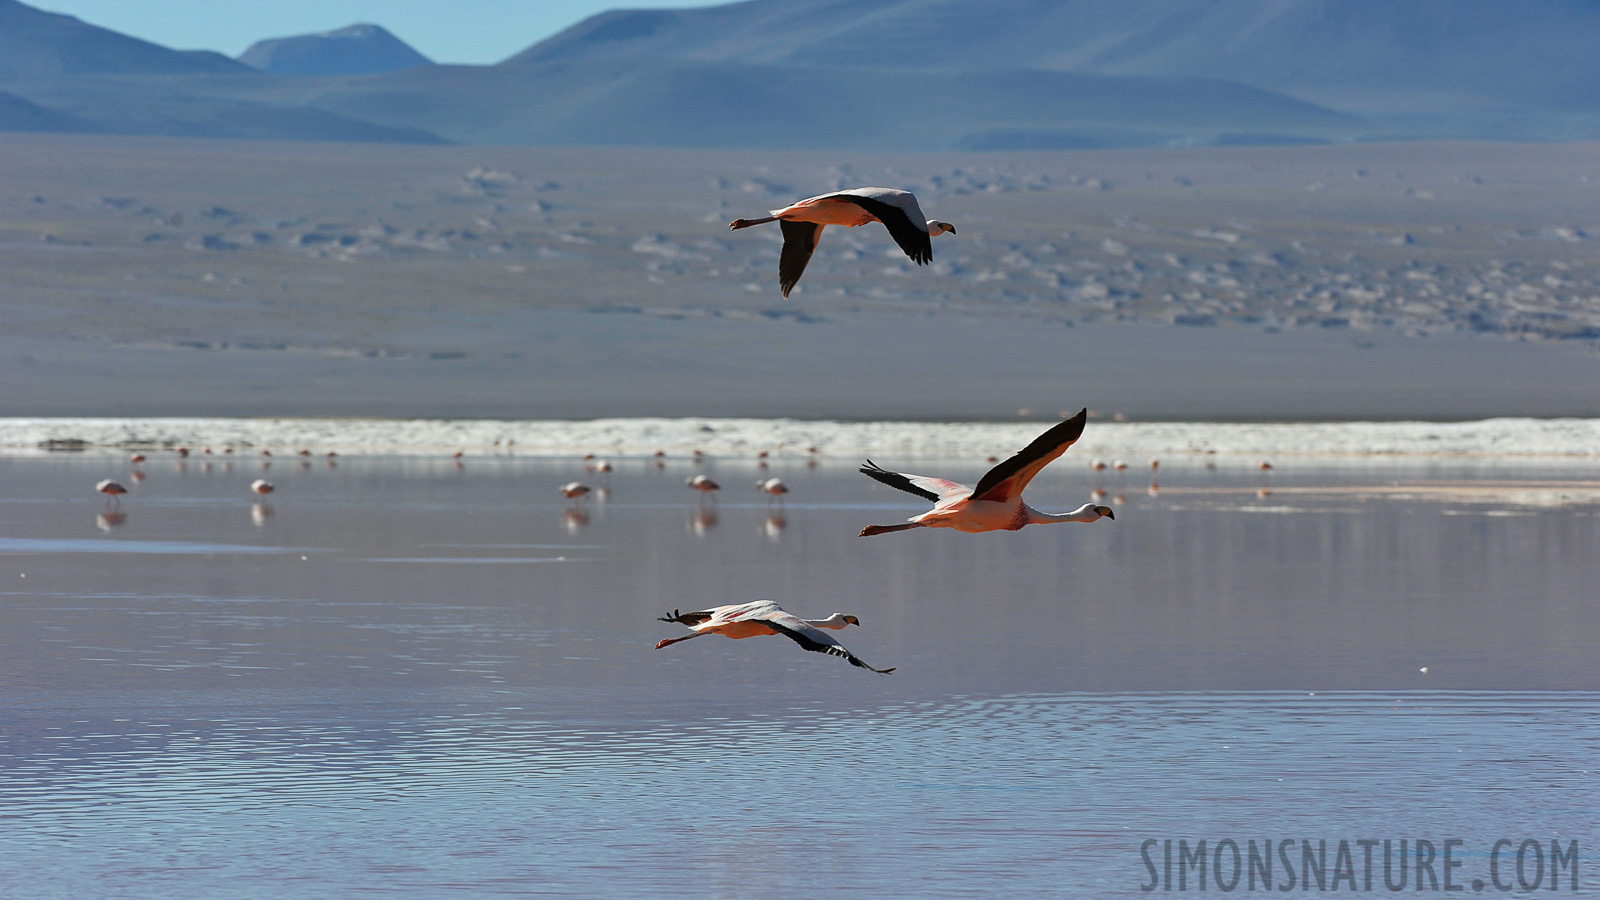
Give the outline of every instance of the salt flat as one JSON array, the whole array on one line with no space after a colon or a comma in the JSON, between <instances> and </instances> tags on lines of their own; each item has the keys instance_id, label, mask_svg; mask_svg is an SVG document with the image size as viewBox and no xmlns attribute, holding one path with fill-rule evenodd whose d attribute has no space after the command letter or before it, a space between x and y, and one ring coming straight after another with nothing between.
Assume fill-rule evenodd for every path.
<instances>
[{"instance_id":1,"label":"salt flat","mask_svg":"<svg viewBox=\"0 0 1600 900\"><path fill-rule=\"evenodd\" d=\"M456 452L503 461L526 457L569 458L584 454L635 459L685 459L699 450L723 458L750 460L767 453L775 460L833 459L852 463L867 456L974 461L990 455L1009 455L1035 439L1045 426L1032 419L1008 422L935 422L709 418L621 418L574 420L317 418L98 418L42 417L0 419L0 456L34 456L76 452L126 465L128 451L149 452L155 466L179 460L178 447L192 450L196 461L231 462L230 453L255 461L306 454L316 459L330 452L381 457L442 457ZM1373 466L1392 462L1546 466L1561 463L1585 465L1600 459L1600 419L1507 418L1466 422L1125 422L1091 411L1091 423L1075 446L1074 461L1125 459L1142 472L1149 458L1179 465L1219 464L1256 466L1263 457L1289 457L1320 466Z\"/></svg>"}]
</instances>

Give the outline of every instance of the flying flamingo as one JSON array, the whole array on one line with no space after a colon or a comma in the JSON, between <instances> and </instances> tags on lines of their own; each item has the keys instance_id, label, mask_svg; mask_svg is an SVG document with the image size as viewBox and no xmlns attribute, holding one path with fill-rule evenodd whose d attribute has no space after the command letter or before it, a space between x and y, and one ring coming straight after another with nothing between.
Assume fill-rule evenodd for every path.
<instances>
[{"instance_id":1,"label":"flying flamingo","mask_svg":"<svg viewBox=\"0 0 1600 900\"><path fill-rule=\"evenodd\" d=\"M858 536L869 536L921 527L947 527L970 533L1020 529L1028 525L1061 522L1093 522L1103 518L1116 519L1111 508L1088 503L1068 514L1050 514L1035 510L1020 498L1028 483L1049 463L1057 458L1080 437L1087 419L1087 410L1051 428L1017 454L987 471L974 489L946 479L885 471L869 460L858 471L882 483L935 502L934 509L912 518L907 524L865 527Z\"/></svg>"},{"instance_id":2,"label":"flying flamingo","mask_svg":"<svg viewBox=\"0 0 1600 900\"><path fill-rule=\"evenodd\" d=\"M954 225L944 222L925 218L913 194L905 191L887 188L862 187L811 197L757 219L737 219L728 225L732 231L774 221L779 221L784 239L779 268L782 297L787 298L803 273L818 244L823 228L828 225L855 227L877 221L885 225L891 236L910 259L919 265L932 262L931 236L955 232Z\"/></svg>"},{"instance_id":3,"label":"flying flamingo","mask_svg":"<svg viewBox=\"0 0 1600 900\"><path fill-rule=\"evenodd\" d=\"M835 612L826 619L816 620L802 619L782 609L774 600L760 600L749 603L729 605L684 614L675 609L670 616L660 617L660 621L677 622L694 629L691 634L677 638L665 639L656 644L656 649L708 634L721 634L734 639L779 634L789 637L806 650L842 657L853 665L881 674L890 674L895 668L876 669L856 657L821 629L839 630L847 626L860 624L858 617Z\"/></svg>"}]
</instances>

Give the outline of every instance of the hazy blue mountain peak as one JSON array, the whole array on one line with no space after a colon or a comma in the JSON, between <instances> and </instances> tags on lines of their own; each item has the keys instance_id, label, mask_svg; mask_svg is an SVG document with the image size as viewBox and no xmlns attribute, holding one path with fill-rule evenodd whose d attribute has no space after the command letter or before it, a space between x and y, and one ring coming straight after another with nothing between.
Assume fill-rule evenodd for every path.
<instances>
[{"instance_id":1,"label":"hazy blue mountain peak","mask_svg":"<svg viewBox=\"0 0 1600 900\"><path fill-rule=\"evenodd\" d=\"M307 75L332 75L377 74L433 64L430 60L380 26L368 23L357 23L343 28L316 33L258 41L240 55L239 61L259 70L280 74Z\"/></svg>"}]
</instances>

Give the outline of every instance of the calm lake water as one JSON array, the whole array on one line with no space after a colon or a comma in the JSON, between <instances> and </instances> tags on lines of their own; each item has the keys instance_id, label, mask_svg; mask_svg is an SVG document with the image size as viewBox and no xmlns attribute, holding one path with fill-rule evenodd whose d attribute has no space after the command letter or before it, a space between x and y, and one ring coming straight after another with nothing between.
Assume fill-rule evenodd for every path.
<instances>
[{"instance_id":1,"label":"calm lake water","mask_svg":"<svg viewBox=\"0 0 1600 900\"><path fill-rule=\"evenodd\" d=\"M263 472L257 460L183 464L158 454L135 484L122 457L0 458L0 897L470 897L1143 896L1142 884L1166 890L1163 841L1297 841L1289 856L1301 877L1301 843L1325 841L1328 879L1347 840L1358 888L1364 879L1361 840L1456 840L1454 883L1488 882L1495 840L1580 846L1579 886L1594 890L1600 822L1600 511L1594 467L1356 465L1332 470L1164 465L1158 492L1141 477L1099 479L1118 520L976 536L931 530L857 539L862 525L896 523L923 507L837 462L711 463L723 497L703 504L683 485L689 462L619 461L605 497L576 508L555 496L556 485L585 475L576 461L367 459L273 463L270 505L253 503L245 486ZM656 651L655 641L685 632L657 615L764 597L808 618L846 611L863 622L837 636L867 663L899 670L881 677L777 638L698 640ZM1033 504L1056 511L1084 503L1097 479L1063 459L1029 490ZM879 461L885 465L976 479L983 463ZM114 513L90 487L107 476L134 488ZM752 483L774 473L791 484L786 504L768 505ZM1501 850L1499 881L1515 885L1514 850ZM1385 892L1378 844L1374 892Z\"/></svg>"}]
</instances>

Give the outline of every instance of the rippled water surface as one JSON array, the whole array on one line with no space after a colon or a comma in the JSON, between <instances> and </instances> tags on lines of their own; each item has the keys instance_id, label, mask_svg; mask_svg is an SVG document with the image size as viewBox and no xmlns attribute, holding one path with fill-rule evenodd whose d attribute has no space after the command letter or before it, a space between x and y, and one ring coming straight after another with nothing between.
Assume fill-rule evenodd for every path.
<instances>
[{"instance_id":1,"label":"rippled water surface","mask_svg":"<svg viewBox=\"0 0 1600 900\"><path fill-rule=\"evenodd\" d=\"M691 464L625 460L604 480L573 463L516 459L277 461L266 473L279 490L259 504L245 490L261 463L152 460L138 482L120 458L77 456L0 461L0 897L695 896L1143 896L1145 840L1327 840L1331 878L1337 841L1368 839L1462 839L1456 883L1489 878L1488 852L1497 839L1577 842L1585 855L1600 847L1600 513L1592 472L1576 468L1347 466L1331 472L1164 466L1160 487L1057 464L1029 490L1036 506L1069 509L1100 485L1118 520L976 536L926 530L856 539L861 525L899 522L919 505L837 463L711 464L724 496L701 503L682 484ZM813 618L840 610L862 619L838 637L885 678L775 638L698 640L656 651L655 641L685 632L657 615L761 597ZM554 487L577 477L608 488L581 507L558 501ZM791 484L786 504L767 505L752 483L774 473ZM114 508L90 491L107 476L133 488ZM981 460L907 465L976 479Z\"/></svg>"}]
</instances>

